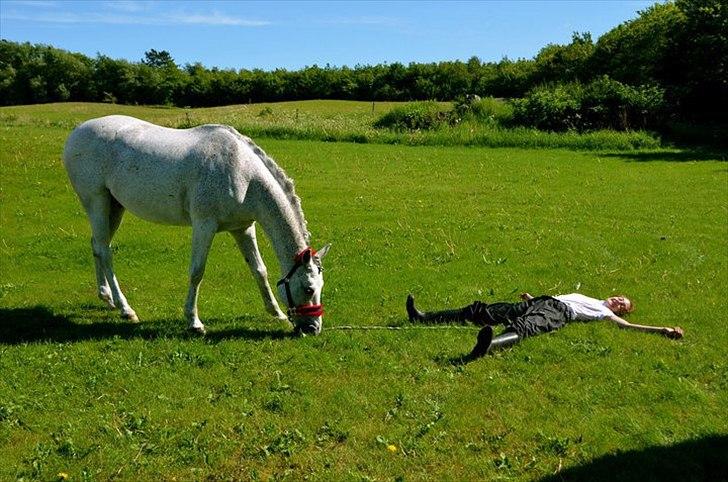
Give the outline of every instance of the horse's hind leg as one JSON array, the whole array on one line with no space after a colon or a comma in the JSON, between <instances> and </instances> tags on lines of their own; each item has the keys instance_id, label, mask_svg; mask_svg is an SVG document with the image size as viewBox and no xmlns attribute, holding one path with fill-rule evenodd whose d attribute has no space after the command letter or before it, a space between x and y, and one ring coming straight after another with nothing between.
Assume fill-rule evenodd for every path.
<instances>
[{"instance_id":1,"label":"horse's hind leg","mask_svg":"<svg viewBox=\"0 0 728 482\"><path fill-rule=\"evenodd\" d=\"M256 280L264 302L266 310L272 315L282 320L287 319L286 315L282 312L271 290L267 276L267 269L260 254L257 243L255 225L253 222L248 228L230 232L234 238L249 267L251 272Z\"/></svg>"},{"instance_id":2,"label":"horse's hind leg","mask_svg":"<svg viewBox=\"0 0 728 482\"><path fill-rule=\"evenodd\" d=\"M109 308L115 308L112 292L99 257L94 255L95 268L97 280L98 292L98 296L102 301L106 302ZM125 209L111 196L109 218L109 239L111 240L119 226ZM92 242L92 251L93 249L93 240Z\"/></svg>"},{"instance_id":3,"label":"horse's hind leg","mask_svg":"<svg viewBox=\"0 0 728 482\"><path fill-rule=\"evenodd\" d=\"M108 308L114 309L115 307L112 294L111 289L104 273L103 267L101 263L100 257L98 257L93 249L93 238L91 242L92 248L92 252L94 252L94 260L98 291L98 297L107 304Z\"/></svg>"},{"instance_id":4,"label":"horse's hind leg","mask_svg":"<svg viewBox=\"0 0 728 482\"><path fill-rule=\"evenodd\" d=\"M121 290L113 271L112 253L110 247L111 238L118 227L124 210L112 197L108 191L104 190L98 194L83 198L82 202L89 218L92 232L92 248L97 268L97 280L99 284L99 295L103 300L106 287L110 291L112 303L120 309L122 318L138 322L138 317L129 304Z\"/></svg>"}]
</instances>

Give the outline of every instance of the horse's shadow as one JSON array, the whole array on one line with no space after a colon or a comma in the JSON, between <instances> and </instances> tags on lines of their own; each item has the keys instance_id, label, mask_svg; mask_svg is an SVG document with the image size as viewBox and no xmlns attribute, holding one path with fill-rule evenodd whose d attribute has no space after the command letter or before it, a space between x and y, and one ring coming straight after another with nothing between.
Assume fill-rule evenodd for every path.
<instances>
[{"instance_id":1,"label":"horse's shadow","mask_svg":"<svg viewBox=\"0 0 728 482\"><path fill-rule=\"evenodd\" d=\"M177 319L167 319L146 321L141 323L131 323L120 321L77 322L65 315L55 313L46 306L37 305L32 307L16 308L0 308L0 345L14 345L27 343L48 342L65 343L87 341L95 341L115 338L126 339L186 338L195 339L201 336L187 332L184 328L184 321ZM214 342L229 339L266 340L279 340L297 336L291 331L286 331L274 326L269 329L259 329L237 326L218 329L209 328L217 324L230 326L226 321L210 319L208 323L208 333L204 336L205 340Z\"/></svg>"},{"instance_id":2,"label":"horse's shadow","mask_svg":"<svg viewBox=\"0 0 728 482\"><path fill-rule=\"evenodd\" d=\"M728 435L717 433L667 446L648 447L643 449L620 451L598 457L581 465L572 467L552 475L543 477L540 482L586 481L590 482L637 481L697 481L728 482Z\"/></svg>"}]
</instances>

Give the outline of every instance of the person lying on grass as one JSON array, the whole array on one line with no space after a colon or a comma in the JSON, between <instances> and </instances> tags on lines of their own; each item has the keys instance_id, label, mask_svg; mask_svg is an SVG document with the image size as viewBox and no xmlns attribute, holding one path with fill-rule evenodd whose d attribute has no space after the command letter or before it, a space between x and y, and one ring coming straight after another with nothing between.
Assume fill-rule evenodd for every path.
<instances>
[{"instance_id":1,"label":"person lying on grass","mask_svg":"<svg viewBox=\"0 0 728 482\"><path fill-rule=\"evenodd\" d=\"M408 295L406 302L406 309L410 321L423 322L459 322L470 321L483 327L478 334L476 345L470 353L468 359L479 358L495 349L510 346L524 338L556 330L573 321L586 321L606 319L614 322L621 328L658 333L672 339L683 338L684 332L680 327L662 327L633 324L620 317L635 310L631 300L624 296L615 296L601 300L574 293L565 295L532 297L529 293L522 293L521 302L511 303L506 302L486 303L478 301L459 309L430 312L421 312L415 307L413 295ZM494 338L492 326L503 324L505 328L502 334Z\"/></svg>"}]
</instances>

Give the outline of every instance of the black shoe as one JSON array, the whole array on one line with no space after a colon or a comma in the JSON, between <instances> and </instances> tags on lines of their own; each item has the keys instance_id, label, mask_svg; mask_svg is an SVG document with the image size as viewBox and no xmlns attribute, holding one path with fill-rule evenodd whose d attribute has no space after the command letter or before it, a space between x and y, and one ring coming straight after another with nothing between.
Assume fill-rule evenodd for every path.
<instances>
[{"instance_id":1,"label":"black shoe","mask_svg":"<svg viewBox=\"0 0 728 482\"><path fill-rule=\"evenodd\" d=\"M469 359L474 359L479 358L487 354L489 350L493 336L493 330L491 326L485 325L479 332L477 336L477 340L476 344L468 356Z\"/></svg>"},{"instance_id":2,"label":"black shoe","mask_svg":"<svg viewBox=\"0 0 728 482\"><path fill-rule=\"evenodd\" d=\"M422 312L416 309L414 303L414 298L410 293L407 298L406 305L408 316L410 321L439 323L454 322L459 322L461 323L469 320L473 321L472 312L472 305L469 305L463 308L429 312Z\"/></svg>"},{"instance_id":3,"label":"black shoe","mask_svg":"<svg viewBox=\"0 0 728 482\"><path fill-rule=\"evenodd\" d=\"M414 299L412 294L408 294L406 302L406 308L409 320L410 321L422 321L424 318L424 314L416 309L414 303Z\"/></svg>"}]
</instances>

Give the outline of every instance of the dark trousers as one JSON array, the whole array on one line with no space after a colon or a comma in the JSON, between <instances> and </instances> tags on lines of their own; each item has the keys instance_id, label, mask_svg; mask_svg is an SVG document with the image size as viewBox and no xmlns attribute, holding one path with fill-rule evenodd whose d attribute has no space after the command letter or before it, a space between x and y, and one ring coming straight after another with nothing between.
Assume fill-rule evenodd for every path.
<instances>
[{"instance_id":1,"label":"dark trousers","mask_svg":"<svg viewBox=\"0 0 728 482\"><path fill-rule=\"evenodd\" d=\"M512 303L501 302L489 304L478 301L469 306L471 313L471 318L476 324L487 325L496 325L503 324L506 328L505 332L515 332L521 337L532 336L556 330L562 327L568 322L572 320L572 312L567 305L549 296L540 296L527 301Z\"/></svg>"}]
</instances>

